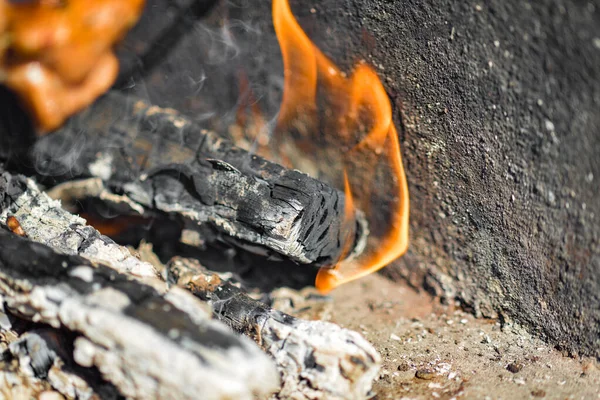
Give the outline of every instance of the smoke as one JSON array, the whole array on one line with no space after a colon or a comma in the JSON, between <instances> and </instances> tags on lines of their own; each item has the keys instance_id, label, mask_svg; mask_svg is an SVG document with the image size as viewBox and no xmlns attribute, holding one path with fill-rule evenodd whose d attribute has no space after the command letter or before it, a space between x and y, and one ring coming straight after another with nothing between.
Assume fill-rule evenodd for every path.
<instances>
[{"instance_id":1,"label":"smoke","mask_svg":"<svg viewBox=\"0 0 600 400\"><path fill-rule=\"evenodd\" d=\"M228 127L235 122L238 110L250 90L266 119L271 120L275 115L279 105L282 87L282 69L277 42L270 22L270 3L261 4L240 0L219 3L209 14L199 20L189 16L188 22L192 28L172 47L164 50L169 52L167 59L140 78L129 79L124 87L130 93L158 106L173 108L223 135L228 137ZM157 35L155 31L166 11L155 4L165 2L155 0L148 3L148 9L143 18L159 21L135 32L143 40ZM240 90L240 74L245 74L249 82L247 90ZM136 41L130 39L126 45L129 50L136 50ZM139 62L129 53L129 64Z\"/></svg>"},{"instance_id":2,"label":"smoke","mask_svg":"<svg viewBox=\"0 0 600 400\"><path fill-rule=\"evenodd\" d=\"M275 125L283 88L283 69L279 48L271 22L270 2L257 2L246 0L222 1L208 14L200 18L182 13L182 4L163 0L149 0L139 25L128 35L118 52L122 71L118 84L119 90L157 106L175 109L204 127L236 141L231 135L230 127L236 124L241 108L250 106L259 112L263 121L254 137L248 139L246 148L253 152L270 140ZM61 142L39 139L34 147L30 159L37 174L57 176L77 175L80 171L75 171L76 160L84 155L90 133L81 130L86 128L79 125L79 131L70 131L69 140ZM164 35L172 29L174 23L186 25L185 34L173 42L172 46L165 48ZM147 65L147 53L159 54L157 65ZM240 84L242 75L247 81L245 88ZM104 147L117 144L105 143ZM69 124L62 130L71 129Z\"/></svg>"},{"instance_id":3,"label":"smoke","mask_svg":"<svg viewBox=\"0 0 600 400\"><path fill-rule=\"evenodd\" d=\"M75 171L75 166L86 146L87 142L87 138L83 131L74 129L68 137L69 140L60 141L58 140L49 140L47 136L37 141L33 149L31 159L33 163L33 167L37 174L44 176L60 177L65 176L76 176L83 171Z\"/></svg>"}]
</instances>

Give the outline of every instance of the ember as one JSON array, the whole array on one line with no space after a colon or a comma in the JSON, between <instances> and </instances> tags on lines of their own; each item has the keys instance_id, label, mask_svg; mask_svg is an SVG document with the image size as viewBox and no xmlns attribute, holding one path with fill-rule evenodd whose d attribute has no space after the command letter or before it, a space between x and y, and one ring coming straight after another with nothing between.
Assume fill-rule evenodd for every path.
<instances>
[{"instance_id":1,"label":"ember","mask_svg":"<svg viewBox=\"0 0 600 400\"><path fill-rule=\"evenodd\" d=\"M143 0L108 0L91 2L78 0L69 2L55 1L9 2L0 0L0 82L14 90L28 109L41 131L46 132L57 128L71 115L93 102L96 98L110 88L117 76L118 62L111 48L138 19L144 4Z\"/></svg>"},{"instance_id":2,"label":"ember","mask_svg":"<svg viewBox=\"0 0 600 400\"><path fill-rule=\"evenodd\" d=\"M405 252L408 245L409 197L400 151L397 132L392 120L391 106L384 89L374 70L364 63L357 65L352 74L348 77L312 43L293 16L287 0L273 0L273 20L284 61L284 91L276 129L275 144L286 143L277 148L300 169L316 173L339 187L344 186L347 200L346 220L353 219L354 207L366 212L371 234L365 250L358 256L340 261L332 268L322 267L316 279L316 287L325 293L339 285L371 273L387 265ZM376 187L377 183L385 185L385 193ZM351 242L354 238L348 237L346 242Z\"/></svg>"},{"instance_id":3,"label":"ember","mask_svg":"<svg viewBox=\"0 0 600 400\"><path fill-rule=\"evenodd\" d=\"M26 235L25 231L24 231L19 222L14 216L11 216L7 218L7 220L6 224L10 231L19 236L25 237Z\"/></svg>"}]
</instances>

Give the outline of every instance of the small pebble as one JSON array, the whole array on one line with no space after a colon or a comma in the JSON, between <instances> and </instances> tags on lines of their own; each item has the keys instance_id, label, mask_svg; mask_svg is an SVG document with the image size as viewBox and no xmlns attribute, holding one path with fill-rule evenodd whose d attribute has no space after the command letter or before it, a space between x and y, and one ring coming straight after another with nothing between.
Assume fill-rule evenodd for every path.
<instances>
[{"instance_id":1,"label":"small pebble","mask_svg":"<svg viewBox=\"0 0 600 400\"><path fill-rule=\"evenodd\" d=\"M522 378L518 378L514 379L514 382L519 385L525 385L526 383L524 379Z\"/></svg>"},{"instance_id":2,"label":"small pebble","mask_svg":"<svg viewBox=\"0 0 600 400\"><path fill-rule=\"evenodd\" d=\"M416 371L415 376L417 378L425 380L430 380L434 378L434 371L430 369L424 368L425 369L420 369Z\"/></svg>"},{"instance_id":3,"label":"small pebble","mask_svg":"<svg viewBox=\"0 0 600 400\"><path fill-rule=\"evenodd\" d=\"M540 389L536 390L533 390L531 393L532 396L535 397L541 398L545 397L546 393L544 390Z\"/></svg>"},{"instance_id":4,"label":"small pebble","mask_svg":"<svg viewBox=\"0 0 600 400\"><path fill-rule=\"evenodd\" d=\"M514 362L509 364L508 365L506 368L509 372L513 373L517 373L521 371L523 368L523 364L522 364L518 362Z\"/></svg>"},{"instance_id":5,"label":"small pebble","mask_svg":"<svg viewBox=\"0 0 600 400\"><path fill-rule=\"evenodd\" d=\"M398 365L397 370L398 368L398 371L406 372L406 371L410 370L410 365L408 363L405 363Z\"/></svg>"},{"instance_id":6,"label":"small pebble","mask_svg":"<svg viewBox=\"0 0 600 400\"><path fill-rule=\"evenodd\" d=\"M390 336L390 339L393 340L397 341L401 341L401 338L395 334L393 332Z\"/></svg>"}]
</instances>

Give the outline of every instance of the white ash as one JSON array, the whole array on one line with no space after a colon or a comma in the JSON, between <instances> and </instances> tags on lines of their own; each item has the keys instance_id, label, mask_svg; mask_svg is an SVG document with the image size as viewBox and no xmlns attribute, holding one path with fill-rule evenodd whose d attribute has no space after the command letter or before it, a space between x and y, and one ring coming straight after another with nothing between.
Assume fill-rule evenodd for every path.
<instances>
[{"instance_id":1,"label":"white ash","mask_svg":"<svg viewBox=\"0 0 600 400\"><path fill-rule=\"evenodd\" d=\"M282 399L287 398L301 400L324 399L341 400L364 399L369 392L372 384L380 369L381 357L370 343L358 333L341 327L335 324L321 321L296 320L292 327L274 319L268 319L262 329L260 345L273 356L282 375L282 388L277 397ZM315 368L306 368L307 358L311 358L310 362L315 364Z\"/></svg>"}]
</instances>

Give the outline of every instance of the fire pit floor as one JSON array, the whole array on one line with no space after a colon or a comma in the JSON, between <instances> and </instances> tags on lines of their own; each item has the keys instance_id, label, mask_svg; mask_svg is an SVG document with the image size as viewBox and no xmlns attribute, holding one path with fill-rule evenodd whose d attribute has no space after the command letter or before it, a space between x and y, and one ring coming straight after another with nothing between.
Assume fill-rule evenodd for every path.
<instances>
[{"instance_id":1,"label":"fire pit floor","mask_svg":"<svg viewBox=\"0 0 600 400\"><path fill-rule=\"evenodd\" d=\"M537 398L556 399L577 398L598 399L600 384L600 371L595 359L570 357L532 336L518 326L507 324L503 326L497 320L479 319L452 306L443 306L424 293L418 293L406 286L375 274L341 287L333 293L332 320L347 328L360 332L376 347L383 359L383 366L374 388L376 399L452 399L520 399Z\"/></svg>"}]
</instances>

